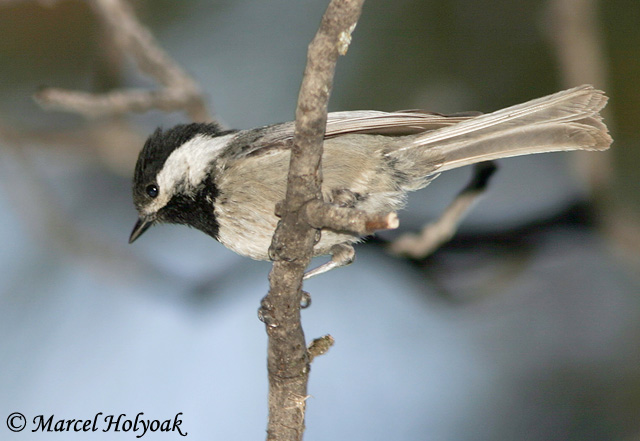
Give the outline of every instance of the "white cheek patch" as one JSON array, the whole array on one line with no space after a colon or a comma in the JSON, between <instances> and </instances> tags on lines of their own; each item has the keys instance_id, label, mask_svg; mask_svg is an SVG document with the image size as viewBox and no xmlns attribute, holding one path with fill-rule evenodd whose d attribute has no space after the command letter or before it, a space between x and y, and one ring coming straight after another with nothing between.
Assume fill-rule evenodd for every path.
<instances>
[{"instance_id":1,"label":"white cheek patch","mask_svg":"<svg viewBox=\"0 0 640 441\"><path fill-rule=\"evenodd\" d=\"M194 188L204 180L209 170L209 164L218 157L224 148L236 134L229 134L218 137L212 137L205 135L198 135L173 151L169 156L157 176L157 182L159 190L158 197L147 207L148 213L156 212L168 203L172 196L179 190L178 185L182 185L182 189L190 187Z\"/></svg>"}]
</instances>

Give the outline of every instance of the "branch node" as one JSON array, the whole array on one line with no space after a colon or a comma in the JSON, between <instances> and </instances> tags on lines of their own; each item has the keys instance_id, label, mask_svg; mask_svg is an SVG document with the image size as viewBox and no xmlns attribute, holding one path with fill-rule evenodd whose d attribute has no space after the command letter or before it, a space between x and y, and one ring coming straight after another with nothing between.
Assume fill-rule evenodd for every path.
<instances>
[{"instance_id":1,"label":"branch node","mask_svg":"<svg viewBox=\"0 0 640 441\"><path fill-rule=\"evenodd\" d=\"M373 232L379 230L395 229L399 227L399 219L397 213L391 212L385 215L381 215L377 218L373 218L365 223L365 228L369 231Z\"/></svg>"},{"instance_id":2,"label":"branch node","mask_svg":"<svg viewBox=\"0 0 640 441\"><path fill-rule=\"evenodd\" d=\"M265 323L268 329L273 329L278 327L278 323L274 315L273 310L273 306L266 295L261 301L261 305L257 312L258 318L261 322Z\"/></svg>"},{"instance_id":3,"label":"branch node","mask_svg":"<svg viewBox=\"0 0 640 441\"><path fill-rule=\"evenodd\" d=\"M327 353L331 346L333 346L336 340L330 335L328 334L321 337L314 339L308 347L309 361L312 362L314 358Z\"/></svg>"},{"instance_id":4,"label":"branch node","mask_svg":"<svg viewBox=\"0 0 640 441\"><path fill-rule=\"evenodd\" d=\"M309 307L311 305L312 301L311 296L308 292L304 291L302 291L300 306L301 309L305 309Z\"/></svg>"},{"instance_id":5,"label":"branch node","mask_svg":"<svg viewBox=\"0 0 640 441\"><path fill-rule=\"evenodd\" d=\"M398 216L395 212L383 213L368 213L364 211L347 207L341 207L334 204L324 202L316 199L308 202L304 207L302 213L308 224L314 228L319 229L326 228L338 231L346 231L358 235L369 235L379 230L394 229L399 226Z\"/></svg>"},{"instance_id":6,"label":"branch node","mask_svg":"<svg viewBox=\"0 0 640 441\"><path fill-rule=\"evenodd\" d=\"M347 52L352 39L352 34L355 29L357 22L352 24L350 28L340 33L338 41L338 51L339 55L344 56Z\"/></svg>"}]
</instances>

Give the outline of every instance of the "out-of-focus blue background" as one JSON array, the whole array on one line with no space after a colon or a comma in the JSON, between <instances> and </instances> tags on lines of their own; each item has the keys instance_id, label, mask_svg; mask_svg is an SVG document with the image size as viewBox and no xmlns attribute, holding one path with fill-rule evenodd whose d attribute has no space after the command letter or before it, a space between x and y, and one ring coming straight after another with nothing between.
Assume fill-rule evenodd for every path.
<instances>
[{"instance_id":1,"label":"out-of-focus blue background","mask_svg":"<svg viewBox=\"0 0 640 441\"><path fill-rule=\"evenodd\" d=\"M415 263L388 256L381 241L358 246L356 263L305 283L314 303L302 314L308 340L330 332L337 341L329 353L313 362L305 439L430 440L640 440L640 288L637 227L640 100L640 5L636 0L583 4L596 14L591 33L597 44L589 49L601 71L595 81L589 72L572 76L553 29L565 29L555 1L367 1L347 57L340 59L331 102L331 110L421 108L443 112L471 110L490 111L585 82L601 81L612 99L605 116L616 141L610 154L552 154L503 160L489 192L465 222L460 236L428 259ZM117 63L91 9L80 1L59 1L48 7L35 1L0 2L0 415L2 440L49 440L54 434L31 433L35 415L61 419L89 419L99 412L165 420L180 412L190 440L262 439L266 425L266 335L255 313L266 290L269 264L238 257L198 231L176 226L156 226L131 247L126 242L136 217L130 198L130 181L135 158L147 134L156 127L186 121L184 114L155 112L118 119L86 120L76 115L43 112L30 98L41 84L99 92L115 87L155 87L126 58ZM292 119L308 46L326 6L326 1L157 1L134 2L138 14L164 47L203 87L217 116L229 126L243 128ZM469 169L450 171L410 199L409 208L401 213L402 231L414 230L437 215L467 182ZM13 434L3 423L16 410L27 416L27 431ZM83 439L132 439L132 433L83 433ZM595 177L610 164L614 175L610 185ZM176 434L147 434L143 439L180 439Z\"/></svg>"}]
</instances>

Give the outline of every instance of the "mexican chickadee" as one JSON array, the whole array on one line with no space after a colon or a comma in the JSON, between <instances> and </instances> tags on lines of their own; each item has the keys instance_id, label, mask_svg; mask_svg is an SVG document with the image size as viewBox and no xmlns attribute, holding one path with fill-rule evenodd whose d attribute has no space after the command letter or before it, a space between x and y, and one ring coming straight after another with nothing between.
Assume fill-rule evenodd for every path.
<instances>
[{"instance_id":1,"label":"mexican chickadee","mask_svg":"<svg viewBox=\"0 0 640 441\"><path fill-rule=\"evenodd\" d=\"M419 111L390 112L352 111L329 113L326 130L322 163L323 182L322 191L325 201L374 213L391 212L403 207L407 193L424 187L441 172L479 162L520 155L567 150L606 150L612 141L599 113L608 100L604 93L588 85L578 87L487 114L444 115ZM161 222L183 224L199 229L235 252L259 260L269 260L268 251L278 219L274 213L276 203L284 199L294 126L293 121L247 130L223 130L214 123L185 124L166 130L157 129L146 142L137 160L133 186L133 200L140 216L129 238L130 244L152 225ZM324 229L314 249L314 255L332 254L332 261L309 273L305 278L353 261L353 244L361 239L357 235Z\"/></svg>"}]
</instances>

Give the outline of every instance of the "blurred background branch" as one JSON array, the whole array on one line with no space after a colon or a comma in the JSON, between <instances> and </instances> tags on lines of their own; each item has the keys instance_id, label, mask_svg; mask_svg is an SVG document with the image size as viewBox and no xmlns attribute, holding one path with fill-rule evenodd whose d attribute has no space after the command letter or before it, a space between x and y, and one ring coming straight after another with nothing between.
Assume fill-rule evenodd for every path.
<instances>
[{"instance_id":1,"label":"blurred background branch","mask_svg":"<svg viewBox=\"0 0 640 441\"><path fill-rule=\"evenodd\" d=\"M563 84L567 86L582 83L591 83L604 90L611 90L610 78L599 10L599 2L592 0L550 0L548 4L549 36L556 52ZM587 181L594 201L599 207L601 225L607 233L627 255L626 259L636 260L635 265L640 264L637 259L640 252L640 210L629 214L628 207L621 205L622 201L615 196L615 186L619 179L615 176L613 151L608 151L596 158L591 155L579 153L572 158L576 174ZM624 151L635 148L619 137L614 148ZM607 108L603 114L614 129L616 122L613 112ZM635 185L640 191L640 185Z\"/></svg>"},{"instance_id":2,"label":"blurred background branch","mask_svg":"<svg viewBox=\"0 0 640 441\"><path fill-rule=\"evenodd\" d=\"M211 117L207 109L199 86L158 44L150 31L138 21L130 5L123 0L90 0L89 2L114 45L124 54L130 55L140 70L154 79L164 87L153 91L131 90L116 90L103 94L98 94L54 88L46 88L35 94L35 99L46 109L71 111L90 117L124 114L130 112L143 112L155 109L167 111L184 110L193 121L210 121Z\"/></svg>"},{"instance_id":3,"label":"blurred background branch","mask_svg":"<svg viewBox=\"0 0 640 441\"><path fill-rule=\"evenodd\" d=\"M86 152L88 147L99 156L97 160L128 177L137 152L132 146L141 146L145 139L122 117L131 112L145 112L155 109L166 111L184 110L193 120L210 120L200 88L193 79L160 48L149 30L138 21L131 6L122 0L92 0L88 2L98 18L105 71L108 76L117 76L124 55L131 56L141 71L153 78L164 87L157 90L116 89L105 93L93 93L54 88L44 88L34 96L41 106L48 109L74 112L89 118L102 117L99 121L71 129L16 129L0 119L0 141L8 167L1 180L12 200L13 205L26 221L25 226L44 243L51 244L63 255L100 262L91 266L101 275L120 274L135 277L140 274L155 274L160 280L168 277L149 260L132 254L125 244L110 241L99 229L83 226L64 210L64 200L56 195L46 181L47 172L35 164L32 149L37 149L54 147ZM77 8L79 4L61 0L31 1L1 1L0 7L12 8L22 4L37 4L51 9L68 2Z\"/></svg>"}]
</instances>

